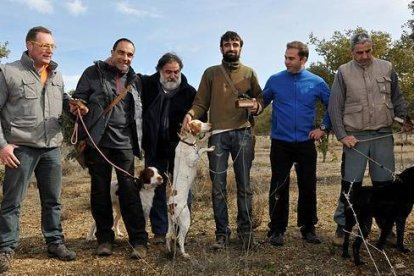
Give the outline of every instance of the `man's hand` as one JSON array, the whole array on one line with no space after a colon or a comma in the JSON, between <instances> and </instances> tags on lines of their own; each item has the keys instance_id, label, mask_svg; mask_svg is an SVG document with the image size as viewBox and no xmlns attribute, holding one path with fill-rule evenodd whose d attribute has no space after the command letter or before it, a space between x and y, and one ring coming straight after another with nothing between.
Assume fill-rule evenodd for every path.
<instances>
[{"instance_id":1,"label":"man's hand","mask_svg":"<svg viewBox=\"0 0 414 276\"><path fill-rule=\"evenodd\" d=\"M261 108L260 104L256 101L256 98L253 98L251 99L254 103L253 107L251 107L249 108L249 112L252 114L256 114L260 112Z\"/></svg>"},{"instance_id":2,"label":"man's hand","mask_svg":"<svg viewBox=\"0 0 414 276\"><path fill-rule=\"evenodd\" d=\"M402 126L402 131L406 133L409 133L413 131L414 125L412 121L408 118L406 118L403 123Z\"/></svg>"},{"instance_id":3,"label":"man's hand","mask_svg":"<svg viewBox=\"0 0 414 276\"><path fill-rule=\"evenodd\" d=\"M358 142L358 140L353 136L347 136L343 138L340 141L342 144L349 148L353 148Z\"/></svg>"},{"instance_id":4,"label":"man's hand","mask_svg":"<svg viewBox=\"0 0 414 276\"><path fill-rule=\"evenodd\" d=\"M309 134L309 138L315 140L319 140L325 135L325 131L324 131L319 128L312 130Z\"/></svg>"},{"instance_id":5,"label":"man's hand","mask_svg":"<svg viewBox=\"0 0 414 276\"><path fill-rule=\"evenodd\" d=\"M89 110L88 108L81 100L77 99L70 99L69 101L69 105L70 111L73 115L78 115L78 109L82 117L83 116L89 112Z\"/></svg>"},{"instance_id":6,"label":"man's hand","mask_svg":"<svg viewBox=\"0 0 414 276\"><path fill-rule=\"evenodd\" d=\"M191 114L187 113L184 117L182 124L182 126L180 132L182 135L184 132L184 131L189 129L189 123L192 119L193 118Z\"/></svg>"},{"instance_id":7,"label":"man's hand","mask_svg":"<svg viewBox=\"0 0 414 276\"><path fill-rule=\"evenodd\" d=\"M20 162L14 154L14 149L18 146L11 144L7 144L6 146L0 149L0 162L5 165L11 168L17 168L20 164Z\"/></svg>"}]
</instances>

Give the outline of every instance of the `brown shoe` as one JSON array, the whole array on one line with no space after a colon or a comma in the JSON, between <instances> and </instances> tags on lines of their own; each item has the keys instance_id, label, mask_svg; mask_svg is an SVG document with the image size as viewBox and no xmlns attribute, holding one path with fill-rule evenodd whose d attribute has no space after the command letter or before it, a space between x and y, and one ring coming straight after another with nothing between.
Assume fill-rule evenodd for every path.
<instances>
[{"instance_id":1,"label":"brown shoe","mask_svg":"<svg viewBox=\"0 0 414 276\"><path fill-rule=\"evenodd\" d=\"M11 266L11 261L13 257L13 252L11 251L7 251L9 252L0 252L0 274L9 270Z\"/></svg>"},{"instance_id":2,"label":"brown shoe","mask_svg":"<svg viewBox=\"0 0 414 276\"><path fill-rule=\"evenodd\" d=\"M228 238L227 240L225 236L221 236L221 235L217 237L215 243L210 247L214 250L219 250L226 249L228 245Z\"/></svg>"},{"instance_id":3,"label":"brown shoe","mask_svg":"<svg viewBox=\"0 0 414 276\"><path fill-rule=\"evenodd\" d=\"M146 257L147 253L147 247L144 245L135 245L131 254L131 258L134 259L144 259Z\"/></svg>"},{"instance_id":4,"label":"brown shoe","mask_svg":"<svg viewBox=\"0 0 414 276\"><path fill-rule=\"evenodd\" d=\"M271 245L276 246L283 246L284 244L284 234L282 233L274 233L270 236L269 240Z\"/></svg>"},{"instance_id":5,"label":"brown shoe","mask_svg":"<svg viewBox=\"0 0 414 276\"><path fill-rule=\"evenodd\" d=\"M253 233L247 233L239 235L239 239L242 245L242 248L247 251L250 250L254 250L258 248L259 244L255 239Z\"/></svg>"},{"instance_id":6,"label":"brown shoe","mask_svg":"<svg viewBox=\"0 0 414 276\"><path fill-rule=\"evenodd\" d=\"M60 244L49 244L47 249L48 255L51 258L56 258L63 261L72 261L76 259L76 253L73 251L68 249L63 243L58 243Z\"/></svg>"},{"instance_id":7,"label":"brown shoe","mask_svg":"<svg viewBox=\"0 0 414 276\"><path fill-rule=\"evenodd\" d=\"M104 243L99 244L97 250L96 249L96 254L99 256L108 256L112 255L112 243L108 242L104 242Z\"/></svg>"},{"instance_id":8,"label":"brown shoe","mask_svg":"<svg viewBox=\"0 0 414 276\"><path fill-rule=\"evenodd\" d=\"M157 245L161 244L165 244L166 242L166 237L165 239L166 235L164 234L155 234L152 240L152 244Z\"/></svg>"}]
</instances>

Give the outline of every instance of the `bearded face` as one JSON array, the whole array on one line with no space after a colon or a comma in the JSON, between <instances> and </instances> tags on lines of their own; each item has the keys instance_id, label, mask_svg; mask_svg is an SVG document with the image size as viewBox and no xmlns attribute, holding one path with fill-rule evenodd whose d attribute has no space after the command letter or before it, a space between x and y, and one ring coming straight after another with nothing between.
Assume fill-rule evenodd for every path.
<instances>
[{"instance_id":1,"label":"bearded face","mask_svg":"<svg viewBox=\"0 0 414 276\"><path fill-rule=\"evenodd\" d=\"M224 61L229 62L237 62L239 60L240 56L236 51L230 51L228 52L224 54L223 53L223 57Z\"/></svg>"},{"instance_id":2,"label":"bearded face","mask_svg":"<svg viewBox=\"0 0 414 276\"><path fill-rule=\"evenodd\" d=\"M164 74L160 74L160 82L163 89L167 91L171 91L176 89L180 86L181 82L181 74L179 74L179 76L172 78L166 78L162 75Z\"/></svg>"},{"instance_id":3,"label":"bearded face","mask_svg":"<svg viewBox=\"0 0 414 276\"><path fill-rule=\"evenodd\" d=\"M227 40L229 41L224 41L221 47L221 51L223 56L223 60L227 62L236 62L239 60L241 52L241 48L240 41L236 40Z\"/></svg>"},{"instance_id":4,"label":"bearded face","mask_svg":"<svg viewBox=\"0 0 414 276\"><path fill-rule=\"evenodd\" d=\"M181 83L181 69L179 64L175 61L171 61L163 66L159 72L160 72L160 82L164 90L169 91L171 91L179 87Z\"/></svg>"}]
</instances>

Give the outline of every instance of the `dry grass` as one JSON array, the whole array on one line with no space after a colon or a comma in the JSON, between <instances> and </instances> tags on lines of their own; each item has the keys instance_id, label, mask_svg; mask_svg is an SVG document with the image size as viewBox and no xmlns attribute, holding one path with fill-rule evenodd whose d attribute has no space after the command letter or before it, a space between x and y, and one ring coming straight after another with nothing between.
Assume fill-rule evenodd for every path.
<instances>
[{"instance_id":1,"label":"dry grass","mask_svg":"<svg viewBox=\"0 0 414 276\"><path fill-rule=\"evenodd\" d=\"M166 253L163 245L149 245L149 256L144 260L129 260L130 250L126 239L117 239L112 257L100 258L95 255L96 242L88 242L84 239L92 221L89 204L89 180L87 172L71 161L65 161L64 172L64 184L62 193L63 209L62 218L67 244L78 253L78 258L75 262L64 263L47 257L40 229L40 212L38 193L35 186L30 186L22 209L21 226L21 243L17 250L9 275L177 275L185 274L198 275L235 275L314 274L369 275L377 273L363 248L362 254L368 264L358 269L349 261L341 258L340 248L331 246L331 241L335 228L332 218L339 192L340 174L340 160L341 148L336 142L332 144L325 163L318 162L318 212L319 220L317 231L323 241L322 245L311 245L303 242L296 226L297 189L295 173L291 175L291 202L289 227L286 233L286 246L275 248L269 244L266 237L268 218L268 192L270 179L269 148L268 138L259 137L256 148L256 157L252 171L252 178L254 189L254 203L256 230L256 237L260 244L257 250L243 253L237 239L233 236L229 248L222 252L215 252L210 249L215 229L211 205L211 187L206 156L199 163L197 182L193 189L193 203L192 224L188 237L186 249L191 256L189 261L178 256L173 259ZM391 247L387 247L387 254L399 275L414 275L414 259L411 253L405 255L401 254ZM414 164L414 146L396 146L397 170ZM230 217L231 229L235 234L236 209L234 176L231 169L228 174ZM406 233L406 243L409 248L414 248L414 224L412 215L410 215ZM374 259L382 274L389 274L391 270L383 256L374 252ZM378 230L374 228L371 238L375 239L378 235Z\"/></svg>"}]
</instances>

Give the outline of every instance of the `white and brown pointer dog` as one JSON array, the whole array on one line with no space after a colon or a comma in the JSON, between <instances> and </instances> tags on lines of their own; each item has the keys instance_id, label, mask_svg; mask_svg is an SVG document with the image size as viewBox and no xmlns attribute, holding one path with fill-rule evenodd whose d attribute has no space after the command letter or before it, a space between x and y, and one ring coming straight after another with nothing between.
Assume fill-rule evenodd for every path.
<instances>
[{"instance_id":1,"label":"white and brown pointer dog","mask_svg":"<svg viewBox=\"0 0 414 276\"><path fill-rule=\"evenodd\" d=\"M189 129L180 135L180 141L175 150L175 154L173 178L173 183L170 191L167 195L168 199L168 219L169 223L166 238L166 246L168 251L171 252L172 241L177 238L181 254L186 258L190 257L185 251L184 245L186 236L189 229L191 220L190 213L187 203L189 193L195 179L197 171L197 163L203 153L214 151L214 146L207 148L200 148L198 143L204 141L210 136L211 124L202 122L198 120L192 120L189 124Z\"/></svg>"},{"instance_id":2,"label":"white and brown pointer dog","mask_svg":"<svg viewBox=\"0 0 414 276\"><path fill-rule=\"evenodd\" d=\"M147 224L149 217L150 211L152 207L154 194L157 187L163 183L163 178L155 167L146 167L139 173L139 177L136 181L138 187L143 210L144 216ZM117 181L113 181L111 184L111 197L112 205L115 215L113 228L115 233L115 237L123 237L123 233L119 230L119 221L121 217L121 212L119 203L118 192L119 185ZM90 241L94 239L96 230L96 224L94 220L90 230L87 235L86 240Z\"/></svg>"}]
</instances>

